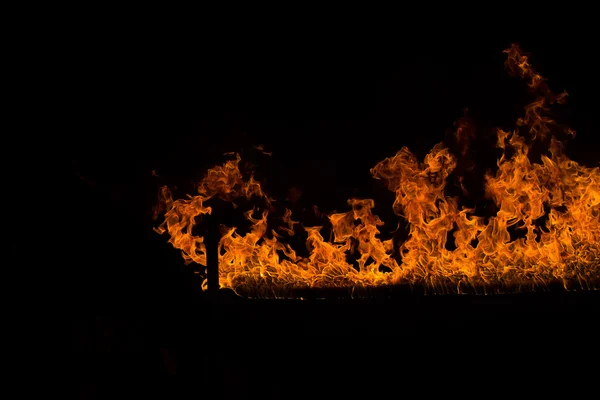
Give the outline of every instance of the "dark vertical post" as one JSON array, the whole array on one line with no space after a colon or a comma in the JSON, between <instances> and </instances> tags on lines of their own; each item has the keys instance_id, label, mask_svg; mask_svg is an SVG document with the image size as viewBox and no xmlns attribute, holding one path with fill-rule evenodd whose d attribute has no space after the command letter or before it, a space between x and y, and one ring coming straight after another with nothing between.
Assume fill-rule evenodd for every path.
<instances>
[{"instance_id":1,"label":"dark vertical post","mask_svg":"<svg viewBox=\"0 0 600 400\"><path fill-rule=\"evenodd\" d=\"M215 293L219 288L218 256L218 244L220 239L219 222L216 215L212 215L207 218L209 219L207 228L207 232L204 239L207 253L207 284L209 293Z\"/></svg>"}]
</instances>

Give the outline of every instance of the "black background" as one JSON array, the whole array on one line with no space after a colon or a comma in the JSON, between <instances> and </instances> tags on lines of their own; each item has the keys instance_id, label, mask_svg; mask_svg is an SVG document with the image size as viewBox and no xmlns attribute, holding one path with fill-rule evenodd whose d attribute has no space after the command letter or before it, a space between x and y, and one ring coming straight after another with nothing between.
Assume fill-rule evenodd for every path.
<instances>
[{"instance_id":1,"label":"black background","mask_svg":"<svg viewBox=\"0 0 600 400\"><path fill-rule=\"evenodd\" d=\"M68 197L71 235L68 264L69 310L72 322L75 381L81 383L82 393L110 393L116 381L175 375L196 377L209 389L239 399L232 392L272 395L297 394L297 371L307 371L318 377L362 352L355 341L370 336L390 345L384 338L400 335L481 335L499 332L508 336L552 331L590 333L597 310L597 295L567 295L559 291L516 299L474 300L405 298L399 302L339 302L303 305L292 302L246 302L230 298L225 305L211 305L200 291L191 267L185 266L178 252L153 230L152 211L160 184L177 185L180 194L191 191L206 169L227 159L221 154L235 150L254 163L268 193L283 200L292 186L302 191L301 208L317 205L326 212L347 210L346 200L352 196L376 198L378 214L388 221L383 231L392 232L398 219L391 212L391 194L368 174L370 168L405 145L422 158L433 145L445 139L465 108L476 124L481 147L472 156L479 165L494 166L498 152L484 146L496 126L510 129L531 97L523 81L509 76L504 69L505 49L515 42L531 55L531 61L557 94L565 89L570 95L566 104L556 115L579 133L566 149L572 158L590 166L599 165L594 136L599 132L597 67L592 36L584 33L565 34L551 30L533 34L497 33L493 35L408 32L376 37L352 37L342 34L312 39L279 37L273 33L268 40L239 36L232 40L204 41L196 48L142 57L126 48L110 50L101 56L92 52L80 62L91 69L81 88L91 98L76 135L69 139L72 191ZM320 344L318 352L308 341L327 336L332 345ZM276 363L297 365L295 373L282 373ZM269 157L251 149L261 143L273 156ZM264 383L264 374L276 377L277 385ZM158 386L171 390L173 384Z\"/></svg>"}]
</instances>

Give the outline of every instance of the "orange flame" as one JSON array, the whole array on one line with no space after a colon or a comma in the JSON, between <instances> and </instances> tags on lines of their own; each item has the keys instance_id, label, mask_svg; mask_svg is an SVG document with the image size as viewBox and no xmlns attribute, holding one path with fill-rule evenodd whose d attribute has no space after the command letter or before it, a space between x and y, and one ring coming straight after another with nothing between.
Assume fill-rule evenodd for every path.
<instances>
[{"instance_id":1,"label":"orange flame","mask_svg":"<svg viewBox=\"0 0 600 400\"><path fill-rule=\"evenodd\" d=\"M504 152L497 162L498 171L485 177L485 193L497 208L496 214L487 218L475 215L475 210L459 206L458 200L446 194L447 179L457 166L457 158L442 144L435 145L421 163L405 146L392 157L385 158L370 170L374 178L384 180L389 190L395 193L394 212L406 220L409 238L396 249L393 240L381 240L379 228L383 223L372 211L375 201L368 199L349 199L350 211L328 215L333 237L327 241L322 235L323 226L304 227L309 256L300 256L268 222L273 203L252 176L245 180L239 168L240 157L209 170L198 186L198 194L187 199L173 200L171 192L164 186L161 196L165 219L155 231L170 234L170 244L182 251L185 261L206 266L207 260L203 236L192 233L197 221L213 211L206 203L216 197L235 203L238 198L262 198L266 204L246 212L245 216L252 226L247 234L240 234L235 226L228 228L218 244L219 286L246 293L265 293L271 296L283 296L296 288L369 287L400 284L418 284L438 292L449 290L460 293L471 287L495 288L534 287L557 281L569 289L575 281L581 288L590 289L600 275L600 169L584 167L566 157L553 133L561 130L574 137L574 131L560 126L548 116L550 105L563 102L567 94L553 95L544 79L532 67L516 44L505 50L507 72L525 79L537 97L526 109L513 132L497 129L497 147ZM475 133L468 121L462 118L456 125L455 137L463 156ZM291 211L287 209L281 219L285 225L276 229L290 236L294 235L299 222L293 220ZM549 153L541 156L541 162L533 162L528 155L536 140L547 145ZM511 239L511 230L523 232L521 237ZM454 237L453 246L447 246L448 236Z\"/></svg>"}]
</instances>

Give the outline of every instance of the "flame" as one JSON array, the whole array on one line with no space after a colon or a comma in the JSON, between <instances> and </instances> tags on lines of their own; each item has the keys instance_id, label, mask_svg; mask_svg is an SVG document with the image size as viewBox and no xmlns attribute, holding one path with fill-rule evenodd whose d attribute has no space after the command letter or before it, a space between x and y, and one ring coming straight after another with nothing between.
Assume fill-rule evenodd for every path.
<instances>
[{"instance_id":1,"label":"flame","mask_svg":"<svg viewBox=\"0 0 600 400\"><path fill-rule=\"evenodd\" d=\"M347 287L354 288L404 284L421 285L436 292L463 292L470 288L493 288L497 291L517 287L536 287L559 281L567 288L572 288L575 281L581 288L590 289L600 275L600 169L582 166L567 157L555 135L561 132L574 137L575 132L556 123L548 114L551 105L564 102L567 94L554 94L516 44L504 51L508 56L505 66L508 72L525 80L536 97L525 109L525 115L518 119L514 131L497 130L496 147L502 151L496 171L485 176L485 194L497 211L489 216L476 215L476 209L459 206L458 198L447 195L448 179L462 161L441 143L434 146L421 162L406 146L371 168L372 177L385 182L388 189L396 194L392 210L405 220L409 237L397 246L393 238L384 240L379 229L384 223L373 213L374 201L370 199L348 199L349 212L328 214L326 225L306 227L294 219L289 208L278 218L273 218L273 202L252 175L245 179L239 167L240 157L210 169L198 185L197 194L186 199L173 200L171 191L163 186L157 215L164 211L164 220L156 230L160 233L169 232L171 244L182 252L185 261L207 266L204 236L193 232L196 222L211 215L212 208L206 204L216 198L236 204L239 199L262 199L262 204L244 213L251 229L242 234L237 227L226 227L218 244L219 284L221 288L230 288L239 293L258 293L277 297L298 289ZM460 157L465 156L476 132L466 115L456 123L455 141L460 147ZM300 232L306 235L307 255L301 255L285 241ZM539 161L532 161L531 150L542 145L546 150ZM282 223L273 229L272 219L279 219ZM460 175L461 192L468 194ZM322 233L329 230L332 236L326 240Z\"/></svg>"}]
</instances>

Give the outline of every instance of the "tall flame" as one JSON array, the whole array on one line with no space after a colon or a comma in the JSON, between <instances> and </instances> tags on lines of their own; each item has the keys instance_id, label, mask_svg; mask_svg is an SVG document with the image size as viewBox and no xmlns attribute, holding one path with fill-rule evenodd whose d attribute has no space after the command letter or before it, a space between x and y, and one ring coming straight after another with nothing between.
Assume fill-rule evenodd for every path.
<instances>
[{"instance_id":1,"label":"tall flame","mask_svg":"<svg viewBox=\"0 0 600 400\"><path fill-rule=\"evenodd\" d=\"M234 203L239 199L261 198L263 204L244 213L251 227L244 235L235 227L226 228L218 244L219 282L221 288L230 288L238 292L279 296L297 289L343 287L370 287L400 284L418 284L438 292L449 290L461 293L467 288L490 288L533 287L557 281L569 289L576 282L580 288L591 288L600 275L600 169L584 167L567 157L555 135L562 132L574 137L575 132L556 123L548 114L551 104L564 102L567 93L555 95L516 44L507 49L506 69L509 73L524 78L537 98L526 107L513 132L497 129L497 148L502 150L495 173L485 175L485 194L496 208L496 214L487 217L475 215L475 209L460 207L457 198L447 195L446 185L460 160L442 144L436 144L421 162L406 147L371 168L373 178L383 180L395 196L393 211L407 222L408 238L397 247L392 239L382 240L379 228L384 223L372 211L375 202L370 199L348 199L349 211L327 216L333 238L326 240L322 235L325 226L306 227L294 220L289 208L279 219L284 223L276 228L271 227L269 217L275 209L271 200L252 176L245 179L239 168L240 156L209 170L198 186L198 194L174 201L170 190L163 186L159 211L165 210L164 220L156 230L160 233L168 232L172 246L181 250L185 261L207 266L205 238L193 232L197 221L207 217L213 209L205 204L215 198ZM456 123L455 140L461 147L461 156L465 155L475 132L464 117ZM284 239L300 232L305 232L308 255L300 255ZM535 146L545 146L546 151L536 163L530 154Z\"/></svg>"}]
</instances>

